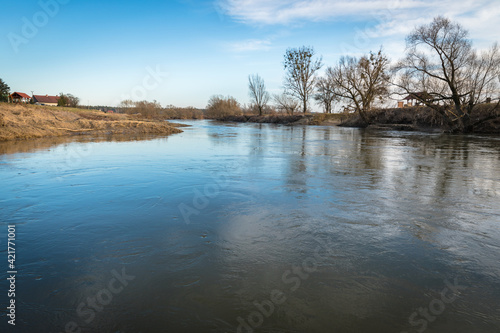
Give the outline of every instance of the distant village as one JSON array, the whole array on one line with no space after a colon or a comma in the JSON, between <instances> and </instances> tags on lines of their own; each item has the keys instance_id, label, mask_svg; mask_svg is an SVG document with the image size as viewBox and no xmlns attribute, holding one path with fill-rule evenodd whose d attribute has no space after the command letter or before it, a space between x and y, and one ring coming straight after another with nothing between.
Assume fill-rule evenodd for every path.
<instances>
[{"instance_id":1,"label":"distant village","mask_svg":"<svg viewBox=\"0 0 500 333\"><path fill-rule=\"evenodd\" d=\"M10 94L8 98L9 103L30 103L38 105L42 105L57 106L60 96L40 95L34 95L30 97L28 94L20 92L15 92Z\"/></svg>"},{"instance_id":2,"label":"distant village","mask_svg":"<svg viewBox=\"0 0 500 333\"><path fill-rule=\"evenodd\" d=\"M112 113L117 112L116 108L105 106L86 106L84 107L79 105L79 99L71 95L63 95L65 94L57 95L35 95L29 96L28 94L21 92L14 92L8 96L8 102L12 103L31 104L47 106L69 106L76 107L99 110L108 113ZM61 104L60 98L65 98L68 100L62 103Z\"/></svg>"}]
</instances>

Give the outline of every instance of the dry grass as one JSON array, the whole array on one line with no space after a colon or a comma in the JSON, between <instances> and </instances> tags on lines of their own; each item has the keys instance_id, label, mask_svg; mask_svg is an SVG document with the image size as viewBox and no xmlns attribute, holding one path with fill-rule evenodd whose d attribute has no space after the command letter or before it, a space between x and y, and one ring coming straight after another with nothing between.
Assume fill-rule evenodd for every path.
<instances>
[{"instance_id":1,"label":"dry grass","mask_svg":"<svg viewBox=\"0 0 500 333\"><path fill-rule=\"evenodd\" d=\"M135 119L123 114L108 114L98 111L80 109L30 105L20 105L0 103L0 141L10 140L85 134L162 134L164 135L183 132L176 126L164 121L151 121Z\"/></svg>"}]
</instances>

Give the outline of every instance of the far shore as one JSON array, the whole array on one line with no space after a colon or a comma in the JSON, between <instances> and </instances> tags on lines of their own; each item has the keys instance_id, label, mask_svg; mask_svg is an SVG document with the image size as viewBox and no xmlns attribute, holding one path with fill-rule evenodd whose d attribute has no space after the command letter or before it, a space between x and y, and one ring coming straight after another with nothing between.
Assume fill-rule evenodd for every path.
<instances>
[{"instance_id":1,"label":"far shore","mask_svg":"<svg viewBox=\"0 0 500 333\"><path fill-rule=\"evenodd\" d=\"M182 124L175 124L162 120L156 120L144 119L133 115L105 113L101 111L75 108L43 106L33 105L0 103L0 141L78 135L99 135L120 134L133 135L144 134L167 135L181 132Z\"/></svg>"},{"instance_id":2,"label":"far shore","mask_svg":"<svg viewBox=\"0 0 500 333\"><path fill-rule=\"evenodd\" d=\"M363 122L357 114L342 114L336 113L328 114L320 113L285 115L231 115L220 117L216 120L231 122L268 123L290 125L290 126L299 125L337 126L346 127L366 128L376 130L418 131L427 132L448 132L449 129L443 121L442 117L433 110L426 107L408 107L404 108L398 108L376 109L367 113L368 122ZM470 134L489 134L500 135L500 114L497 106L485 105L478 106L477 111L474 115L474 119L476 123Z\"/></svg>"},{"instance_id":3,"label":"far shore","mask_svg":"<svg viewBox=\"0 0 500 333\"><path fill-rule=\"evenodd\" d=\"M260 116L256 115L231 115L218 118L219 121L238 122L261 123L267 123L289 125L311 125L328 126L341 125L343 121L347 120L347 116L343 114L333 114L318 113L314 114L274 115L264 115Z\"/></svg>"},{"instance_id":4,"label":"far shore","mask_svg":"<svg viewBox=\"0 0 500 333\"><path fill-rule=\"evenodd\" d=\"M0 141L18 140L39 138L83 135L88 136L117 135L168 135L183 132L180 128L187 125L169 122L161 117L150 119L139 114L107 113L97 110L63 107L0 103ZM379 109L367 113L368 123L362 121L357 114L321 113L285 115L281 114L255 115L244 114L240 115L229 115L218 117L217 121L247 123L266 123L287 125L291 126L300 125L334 126L366 128L376 130L420 131L425 132L447 132L447 128L440 117L432 109L421 107L409 107L411 108ZM478 120L485 119L473 128L472 134L500 134L500 116L496 107L491 108L488 104L479 107L475 116Z\"/></svg>"}]
</instances>

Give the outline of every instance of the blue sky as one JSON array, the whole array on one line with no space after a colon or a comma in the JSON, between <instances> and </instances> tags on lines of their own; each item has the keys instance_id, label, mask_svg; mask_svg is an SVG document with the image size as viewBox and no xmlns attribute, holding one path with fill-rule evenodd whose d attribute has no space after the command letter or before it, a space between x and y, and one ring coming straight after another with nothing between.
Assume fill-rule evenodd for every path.
<instances>
[{"instance_id":1,"label":"blue sky","mask_svg":"<svg viewBox=\"0 0 500 333\"><path fill-rule=\"evenodd\" d=\"M165 105L204 107L211 95L218 94L235 96L241 103L248 103L247 76L258 72L263 77L270 93L281 92L284 72L282 66L283 55L288 47L313 46L317 54L323 57L324 69L337 63L341 55L360 55L383 46L385 51L394 62L404 53L404 36L417 25L430 22L435 15L444 15L461 23L468 29L476 47L484 49L497 40L500 29L500 5L498 0L443 0L439 1L417 0L354 0L350 1L304 0L182 0L162 1L150 0L136 1L54 0L20 0L3 3L0 15L0 77L15 91L39 94L71 93L81 98L82 104L101 105L116 105L125 98L155 100Z\"/></svg>"}]
</instances>

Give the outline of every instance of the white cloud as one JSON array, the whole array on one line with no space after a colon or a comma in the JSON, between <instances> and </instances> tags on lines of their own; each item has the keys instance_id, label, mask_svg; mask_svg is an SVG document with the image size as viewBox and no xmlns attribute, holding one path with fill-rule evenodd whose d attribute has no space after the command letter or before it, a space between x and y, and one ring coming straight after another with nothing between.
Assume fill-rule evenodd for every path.
<instances>
[{"instance_id":1,"label":"white cloud","mask_svg":"<svg viewBox=\"0 0 500 333\"><path fill-rule=\"evenodd\" d=\"M269 50L271 46L271 41L269 40L248 39L248 40L241 41L230 43L228 45L230 50L234 52L243 52L256 51Z\"/></svg>"},{"instance_id":2,"label":"white cloud","mask_svg":"<svg viewBox=\"0 0 500 333\"><path fill-rule=\"evenodd\" d=\"M371 25L370 31L373 38L405 35L417 25L430 22L433 17L440 15L448 17L464 25L471 33L471 38L494 41L500 28L500 8L498 0L443 0L439 1L429 0L354 0L350 1L316 0L218 0L217 5L225 14L242 23L253 25L286 25L306 22L331 21L342 18L360 22L366 22Z\"/></svg>"},{"instance_id":3,"label":"white cloud","mask_svg":"<svg viewBox=\"0 0 500 333\"><path fill-rule=\"evenodd\" d=\"M363 16L370 15L378 11L398 9L405 9L409 10L431 5L421 0L395 0L391 1L383 0L364 0L342 1L320 0L276 0L272 1L266 0L219 0L218 5L226 14L241 22L252 24L286 24L305 20L308 21L323 21L338 17L349 16Z\"/></svg>"}]
</instances>

